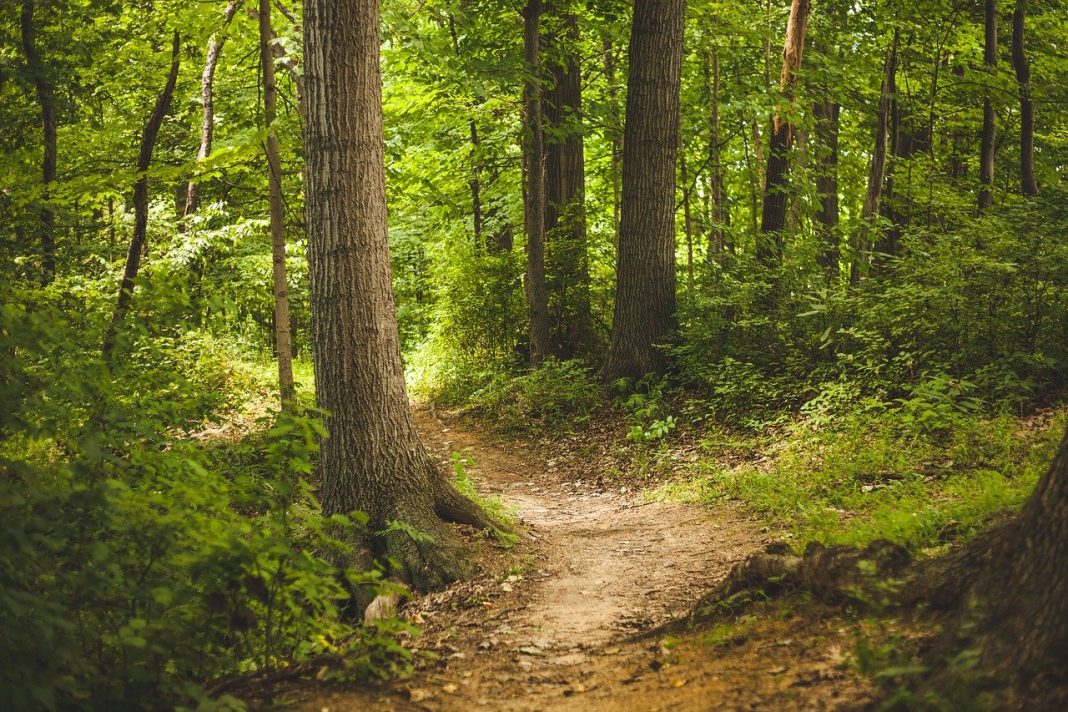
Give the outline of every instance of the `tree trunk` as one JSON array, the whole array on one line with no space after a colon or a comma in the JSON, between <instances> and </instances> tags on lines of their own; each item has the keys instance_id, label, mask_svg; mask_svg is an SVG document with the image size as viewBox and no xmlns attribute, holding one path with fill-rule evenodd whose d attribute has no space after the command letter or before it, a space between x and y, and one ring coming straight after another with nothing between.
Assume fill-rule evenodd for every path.
<instances>
[{"instance_id":1,"label":"tree trunk","mask_svg":"<svg viewBox=\"0 0 1068 712\"><path fill-rule=\"evenodd\" d=\"M580 73L576 47L579 37L577 18L573 13L564 13L559 19L564 28L564 36L549 35L546 39L550 57L548 68L550 87L545 96L545 117L549 130L546 142L546 197L544 226L548 244L548 300L554 351L564 359L591 347L592 337L585 204L585 166Z\"/></svg>"},{"instance_id":2,"label":"tree trunk","mask_svg":"<svg viewBox=\"0 0 1068 712\"><path fill-rule=\"evenodd\" d=\"M885 172L891 101L896 89L897 54L900 36L899 30L895 30L891 46L888 50L884 68L884 75L881 88L873 151L869 171L867 189L861 215L861 224L858 234L856 252L851 265L850 282L856 285L870 258L872 232L875 228L881 199Z\"/></svg>"},{"instance_id":3,"label":"tree trunk","mask_svg":"<svg viewBox=\"0 0 1068 712\"><path fill-rule=\"evenodd\" d=\"M758 237L757 255L764 264L776 264L781 259L782 245L782 232L785 226L787 209L787 176L789 168L788 155L795 137L795 127L784 118L780 109L773 118L771 140L767 163L761 233ZM810 8L810 0L792 0L791 8L783 54L783 63L779 86L783 99L787 102L793 101L801 65L807 24Z\"/></svg>"},{"instance_id":4,"label":"tree trunk","mask_svg":"<svg viewBox=\"0 0 1068 712\"><path fill-rule=\"evenodd\" d=\"M614 50L611 38L605 37L603 44L605 72L610 108L609 106L610 118L606 130L609 135L612 153L610 167L613 196L613 232L614 240L617 246L620 222L621 204L621 187L622 133L620 126L618 91L615 69Z\"/></svg>"},{"instance_id":5,"label":"tree trunk","mask_svg":"<svg viewBox=\"0 0 1068 712\"><path fill-rule=\"evenodd\" d=\"M56 271L54 240L54 214L49 204L51 184L56 180L57 160L57 121L54 94L42 59L37 49L34 22L34 0L24 0L21 17L21 34L23 48L40 107L43 142L42 171L43 186L38 229L42 252L42 269L41 280L42 286L47 286L54 280Z\"/></svg>"},{"instance_id":6,"label":"tree trunk","mask_svg":"<svg viewBox=\"0 0 1068 712\"><path fill-rule=\"evenodd\" d=\"M683 191L684 231L687 256L687 288L692 289L694 285L693 224L692 222L691 189L690 177L687 169L686 156L684 146L680 145L678 159L681 183Z\"/></svg>"},{"instance_id":7,"label":"tree trunk","mask_svg":"<svg viewBox=\"0 0 1068 712\"><path fill-rule=\"evenodd\" d=\"M214 130L213 80L220 55L226 40L226 30L244 0L229 0L224 12L223 25L220 31L209 39L201 81L202 118L200 143L197 156L199 162L207 159L211 153ZM187 216L194 214L199 206L199 181L195 178L189 181L186 190L184 213Z\"/></svg>"},{"instance_id":8,"label":"tree trunk","mask_svg":"<svg viewBox=\"0 0 1068 712\"><path fill-rule=\"evenodd\" d=\"M1034 173L1034 106L1031 94L1030 66L1025 53L1025 34L1026 0L1017 0L1013 16L1012 49L1012 59L1019 87L1021 120L1020 151L1021 191L1026 198L1038 195L1039 189Z\"/></svg>"},{"instance_id":9,"label":"tree trunk","mask_svg":"<svg viewBox=\"0 0 1068 712\"><path fill-rule=\"evenodd\" d=\"M996 115L993 103L992 88L988 85L993 81L996 68L998 55L997 46L997 17L996 0L985 0L985 30L984 63L988 69L983 106L983 123L980 153L980 189L978 199L979 212L982 213L993 205L993 190L995 165L996 133Z\"/></svg>"},{"instance_id":10,"label":"tree trunk","mask_svg":"<svg viewBox=\"0 0 1068 712\"><path fill-rule=\"evenodd\" d=\"M316 391L319 406L329 412L329 437L323 440L320 461L323 510L329 514L362 511L370 517L366 535L353 542L352 556L339 563L366 568L374 556L387 555L395 566L391 573L424 590L461 577L468 569L460 542L444 522L455 521L484 526L490 523L476 505L456 493L432 461L417 435L406 394L392 287L388 238L380 73L379 9L377 0L338 3L327 0L311 0L305 4L304 47L308 117L305 130L310 293ZM412 537L410 528L433 538Z\"/></svg>"},{"instance_id":11,"label":"tree trunk","mask_svg":"<svg viewBox=\"0 0 1068 712\"><path fill-rule=\"evenodd\" d=\"M482 235L483 220L481 190L481 177L482 169L480 155L480 141L477 124L475 118L475 110L481 102L481 97L476 97L471 106L471 114L468 120L470 143L470 175L468 183L472 201L472 219L475 249L481 249L483 244ZM452 13L448 13L447 22L454 53L458 59L462 59L463 55L460 46L456 23Z\"/></svg>"},{"instance_id":12,"label":"tree trunk","mask_svg":"<svg viewBox=\"0 0 1068 712\"><path fill-rule=\"evenodd\" d=\"M147 172L150 166L158 132L169 109L178 74L180 62L180 36L176 29L173 34L170 70L164 87L158 97L153 110L143 129L137 164L137 180L134 186L133 197L135 222L114 312L103 341L102 352L104 360L110 368L117 330L130 306L135 280L138 274L147 234L149 200Z\"/></svg>"},{"instance_id":13,"label":"tree trunk","mask_svg":"<svg viewBox=\"0 0 1068 712\"><path fill-rule=\"evenodd\" d=\"M680 80L685 0L635 0L629 52L630 68L625 122L621 210L613 333L604 375L610 381L624 377L639 378L648 372L663 372L667 362L657 347L676 327L675 218L675 166L678 142Z\"/></svg>"},{"instance_id":14,"label":"tree trunk","mask_svg":"<svg viewBox=\"0 0 1068 712\"><path fill-rule=\"evenodd\" d=\"M259 0L258 24L259 28L260 59L262 67L264 91L263 96L264 105L265 151L268 169L268 193L273 264L272 275L274 301L275 345L279 378L280 398L284 408L295 399L294 380L292 366L292 342L286 268L286 254L281 161L279 141L274 126L277 110L277 92L271 41L274 36L270 21L271 5L270 0Z\"/></svg>"},{"instance_id":15,"label":"tree trunk","mask_svg":"<svg viewBox=\"0 0 1068 712\"><path fill-rule=\"evenodd\" d=\"M709 195L711 203L711 210L708 248L711 254L717 254L725 250L726 230L730 223L730 217L726 200L722 160L721 129L719 106L721 80L718 47L713 47L709 55L705 57L706 80L711 108L710 123L710 143L709 148L711 157ZM713 17L713 23L717 23L719 18Z\"/></svg>"},{"instance_id":16,"label":"tree trunk","mask_svg":"<svg viewBox=\"0 0 1068 712\"><path fill-rule=\"evenodd\" d=\"M816 216L817 232L819 243L818 261L830 281L838 274L840 256L838 176L839 128L840 105L826 97L813 105L817 141L815 149L817 165L816 174L816 187L820 202L820 206Z\"/></svg>"},{"instance_id":17,"label":"tree trunk","mask_svg":"<svg viewBox=\"0 0 1068 712\"><path fill-rule=\"evenodd\" d=\"M544 140L542 123L541 72L539 44L539 29L542 6L541 0L528 0L524 10L524 54L528 75L524 85L524 99L526 178L525 202L526 270L524 283L528 317L529 357L531 364L537 364L550 355L551 349L545 276L545 171Z\"/></svg>"}]
</instances>

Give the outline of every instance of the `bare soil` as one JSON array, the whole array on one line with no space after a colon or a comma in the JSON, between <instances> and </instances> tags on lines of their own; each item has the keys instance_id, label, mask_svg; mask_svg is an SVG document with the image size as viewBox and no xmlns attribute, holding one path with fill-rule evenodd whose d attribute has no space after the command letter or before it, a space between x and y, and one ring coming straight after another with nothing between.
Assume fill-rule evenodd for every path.
<instances>
[{"instance_id":1,"label":"bare soil","mask_svg":"<svg viewBox=\"0 0 1068 712\"><path fill-rule=\"evenodd\" d=\"M796 613L788 603L766 604L741 620L668 638L655 634L659 625L686 616L692 605L748 553L767 544L767 535L737 506L712 509L642 500L639 493L617 483L607 487L596 461L561 442L533 444L491 436L456 420L445 422L426 410L416 416L425 441L446 466L451 452L467 452L475 461L468 471L479 490L514 508L525 535L515 548L501 552L483 540L480 576L410 603L405 612L425 629L415 646L426 653L410 678L379 688L357 688L305 681L289 687L274 699L284 707L317 712L351 710L812 710L858 708L870 699L871 687L847 665L854 634L837 612L805 604Z\"/></svg>"}]
</instances>

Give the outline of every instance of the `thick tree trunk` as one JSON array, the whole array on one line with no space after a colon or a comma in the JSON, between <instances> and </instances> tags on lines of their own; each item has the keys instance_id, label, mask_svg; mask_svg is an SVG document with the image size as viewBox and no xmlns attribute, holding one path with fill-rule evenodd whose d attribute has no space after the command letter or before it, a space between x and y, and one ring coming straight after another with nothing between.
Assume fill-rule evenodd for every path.
<instances>
[{"instance_id":1,"label":"thick tree trunk","mask_svg":"<svg viewBox=\"0 0 1068 712\"><path fill-rule=\"evenodd\" d=\"M840 256L838 176L839 128L840 104L826 98L815 103L813 107L817 140L815 149L817 162L816 177L816 187L820 202L819 210L816 215L817 234L819 239L819 249L818 260L828 278L833 280L838 273Z\"/></svg>"},{"instance_id":2,"label":"thick tree trunk","mask_svg":"<svg viewBox=\"0 0 1068 712\"><path fill-rule=\"evenodd\" d=\"M526 183L525 193L526 269L524 284L528 318L529 357L531 364L538 364L551 353L545 269L545 162L542 117L542 103L539 25L542 8L541 0L528 0L524 10L524 55L529 75L524 84L524 110L525 132L524 143Z\"/></svg>"},{"instance_id":3,"label":"thick tree trunk","mask_svg":"<svg viewBox=\"0 0 1068 712\"><path fill-rule=\"evenodd\" d=\"M566 13L558 18L564 29L563 36L547 35L549 87L544 107L548 133L546 143L546 198L544 223L548 246L548 302L554 351L564 359L591 347L592 335L585 202L585 166L580 73L576 45L579 39L577 19L573 13Z\"/></svg>"},{"instance_id":4,"label":"thick tree trunk","mask_svg":"<svg viewBox=\"0 0 1068 712\"><path fill-rule=\"evenodd\" d=\"M202 114L200 143L197 156L199 162L207 159L211 153L214 131L214 119L213 84L215 72L221 52L226 40L226 30L244 0L229 0L224 12L223 25L220 31L209 39L201 81ZM184 211L185 216L194 214L199 207L200 191L199 181L194 178L187 183Z\"/></svg>"},{"instance_id":5,"label":"thick tree trunk","mask_svg":"<svg viewBox=\"0 0 1068 712\"><path fill-rule=\"evenodd\" d=\"M875 229L882 194L885 172L891 101L896 89L897 54L900 36L899 31L895 30L891 45L887 52L877 117L873 151L869 169L868 183L864 202L862 208L861 221L854 258L851 264L850 283L857 284L869 261L872 244L872 233Z\"/></svg>"},{"instance_id":6,"label":"thick tree trunk","mask_svg":"<svg viewBox=\"0 0 1068 712\"><path fill-rule=\"evenodd\" d=\"M988 85L985 91L983 106L983 123L980 152L980 189L978 197L978 212L982 213L993 205L993 192L995 165L996 135L996 115L993 103L992 89L989 85L993 80L998 58L997 41L997 15L996 0L985 0L985 28L984 63L988 69L987 81Z\"/></svg>"},{"instance_id":7,"label":"thick tree trunk","mask_svg":"<svg viewBox=\"0 0 1068 712\"><path fill-rule=\"evenodd\" d=\"M615 306L612 339L604 374L609 381L624 377L639 378L649 372L663 372L667 362L657 347L676 327L675 214L675 167L678 141L680 81L685 0L635 0L629 55L630 64L624 142L621 219L619 236Z\"/></svg>"},{"instance_id":8,"label":"thick tree trunk","mask_svg":"<svg viewBox=\"0 0 1068 712\"><path fill-rule=\"evenodd\" d=\"M323 508L328 514L362 511L369 515L368 535L354 543L353 555L341 564L367 567L372 556L387 554L396 565L393 574L424 590L458 578L468 570L462 548L445 520L485 526L490 523L476 505L457 494L431 460L415 430L406 393L391 280L387 222L380 72L379 8L377 0L350 1L310 0L305 4L304 41L308 118L305 129L310 290L314 362L318 405L330 413L328 438L323 441L320 463ZM419 530L433 539L412 536L407 529Z\"/></svg>"},{"instance_id":9,"label":"thick tree trunk","mask_svg":"<svg viewBox=\"0 0 1068 712\"><path fill-rule=\"evenodd\" d=\"M271 41L274 37L270 19L271 7L270 0L259 0L258 23L259 27L260 59L262 67L264 90L263 98L264 104L265 151L268 170L268 193L272 250L272 278L274 301L275 345L279 379L280 399L284 407L291 403L295 397L292 363L292 343L286 267L286 254L281 161L279 141L274 126L277 110L277 92Z\"/></svg>"},{"instance_id":10,"label":"thick tree trunk","mask_svg":"<svg viewBox=\"0 0 1068 712\"><path fill-rule=\"evenodd\" d=\"M134 186L133 197L135 222L114 312L103 341L102 354L106 363L110 366L118 328L121 324L130 305L134 288L134 281L138 274L147 234L149 200L147 172L150 166L158 132L169 109L177 79L180 62L180 36L176 29L173 35L170 71L167 80L143 129L137 164L137 180Z\"/></svg>"},{"instance_id":11,"label":"thick tree trunk","mask_svg":"<svg viewBox=\"0 0 1068 712\"><path fill-rule=\"evenodd\" d=\"M42 286L47 286L54 280L56 271L54 232L55 217L49 203L51 184L56 180L57 160L57 120L54 95L43 61L37 49L34 22L34 0L24 0L21 17L21 35L23 48L40 107L43 143L42 168L43 187L38 230L42 253L42 269L41 280Z\"/></svg>"},{"instance_id":12,"label":"thick tree trunk","mask_svg":"<svg viewBox=\"0 0 1068 712\"><path fill-rule=\"evenodd\" d=\"M787 174L789 169L788 158L795 136L795 127L782 116L783 112L779 110L773 120L771 138L766 171L764 202L761 225L761 234L758 238L757 253L759 259L766 264L775 264L781 259L782 245L782 232L785 226L787 211ZM810 8L810 0L792 0L791 8L783 54L783 63L779 86L783 99L788 102L793 100L802 60L807 24Z\"/></svg>"},{"instance_id":13,"label":"thick tree trunk","mask_svg":"<svg viewBox=\"0 0 1068 712\"><path fill-rule=\"evenodd\" d=\"M1039 190L1034 171L1034 105L1031 95L1031 86L1030 67L1025 52L1025 36L1026 0L1017 0L1013 16L1012 47L1012 59L1019 87L1021 120L1020 151L1021 192L1026 198L1038 195Z\"/></svg>"}]
</instances>

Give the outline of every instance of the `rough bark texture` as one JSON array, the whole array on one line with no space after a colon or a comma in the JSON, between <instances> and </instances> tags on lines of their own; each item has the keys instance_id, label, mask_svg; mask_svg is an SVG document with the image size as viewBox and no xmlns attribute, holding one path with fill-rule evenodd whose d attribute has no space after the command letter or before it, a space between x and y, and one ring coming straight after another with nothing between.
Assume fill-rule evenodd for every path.
<instances>
[{"instance_id":1,"label":"rough bark texture","mask_svg":"<svg viewBox=\"0 0 1068 712\"><path fill-rule=\"evenodd\" d=\"M378 0L333 1L313 0L305 4L304 36L307 100L306 146L310 295L317 397L319 405L331 413L321 451L322 501L327 514L360 510L370 516L369 535L358 542L342 565L367 566L372 556L387 554L398 564L393 574L424 590L460 577L468 571L460 544L444 521L484 526L491 524L477 506L457 493L435 466L420 441L411 416L404 381L392 288L387 226L379 53ZM431 542L411 535L402 527L389 526L398 521L433 538Z\"/></svg>"},{"instance_id":2,"label":"rough bark texture","mask_svg":"<svg viewBox=\"0 0 1068 712\"><path fill-rule=\"evenodd\" d=\"M48 79L44 63L37 49L34 19L34 0L24 0L21 17L21 39L28 67L35 89L40 109L43 141L42 170L43 187L38 230L42 253L42 267L41 282L44 287L54 281L56 269L54 238L55 216L49 204L50 186L56 180L57 160L57 120L55 102L52 86Z\"/></svg>"},{"instance_id":3,"label":"rough bark texture","mask_svg":"<svg viewBox=\"0 0 1068 712\"><path fill-rule=\"evenodd\" d=\"M978 197L978 208L981 213L993 205L993 194L996 141L996 115L993 103L992 90L988 85L985 91L983 106L983 124L980 151L980 189ZM989 73L986 81L992 81L998 60L997 41L997 15L996 0L985 0L985 30L984 61Z\"/></svg>"},{"instance_id":4,"label":"rough bark texture","mask_svg":"<svg viewBox=\"0 0 1068 712\"><path fill-rule=\"evenodd\" d=\"M525 132L524 148L526 181L525 192L526 268L524 283L528 320L529 358L532 364L538 364L551 353L545 268L545 163L542 115L540 45L539 30L542 5L541 0L528 0L523 12L524 22L524 55L529 75L524 85L524 110Z\"/></svg>"},{"instance_id":5,"label":"rough bark texture","mask_svg":"<svg viewBox=\"0 0 1068 712\"><path fill-rule=\"evenodd\" d=\"M260 58L263 75L264 126L266 135L264 147L267 160L271 242L272 246L272 287L274 299L274 327L280 398L283 405L291 403L295 396L292 362L292 343L286 267L286 254L281 159L279 140L273 126L277 111L277 91L271 42L274 36L270 19L271 5L269 0L259 0L258 22L259 28Z\"/></svg>"},{"instance_id":6,"label":"rough bark texture","mask_svg":"<svg viewBox=\"0 0 1068 712\"><path fill-rule=\"evenodd\" d=\"M609 381L624 377L639 378L648 372L662 372L666 365L664 355L656 348L676 327L675 218L675 166L678 141L680 82L685 0L635 0L629 51L630 68L624 134L621 219L619 237L614 318L611 344L604 374Z\"/></svg>"},{"instance_id":7,"label":"rough bark texture","mask_svg":"<svg viewBox=\"0 0 1068 712\"><path fill-rule=\"evenodd\" d=\"M200 143L197 156L199 162L210 156L212 147L214 131L214 101L213 82L216 69L226 37L226 30L244 0L229 0L224 12L222 29L209 39L201 81L201 91L202 113ZM193 179L187 184L184 211L185 216L194 214L199 207L200 191L199 180Z\"/></svg>"},{"instance_id":8,"label":"rough bark texture","mask_svg":"<svg viewBox=\"0 0 1068 712\"><path fill-rule=\"evenodd\" d=\"M557 18L563 32L546 36L549 84L544 103L546 161L545 165L546 197L544 224L548 243L547 282L551 336L555 353L562 358L569 358L592 346L592 335L585 205L585 165L581 98L582 94L580 70L575 46L579 39L577 17L572 13L564 13ZM549 13L556 13L556 7L549 5Z\"/></svg>"},{"instance_id":9,"label":"rough bark texture","mask_svg":"<svg viewBox=\"0 0 1068 712\"><path fill-rule=\"evenodd\" d=\"M777 263L781 256L782 244L782 232L785 225L787 213L787 174L789 169L788 156L795 137L795 127L778 113L773 120L770 146L767 161L761 229L762 235L758 237L757 254L762 261L769 264ZM779 85L780 91L785 101L792 101L802 61L806 30L810 7L810 0L792 0L783 55L783 63Z\"/></svg>"},{"instance_id":10,"label":"rough bark texture","mask_svg":"<svg viewBox=\"0 0 1068 712\"><path fill-rule=\"evenodd\" d=\"M149 200L147 171L150 165L158 132L169 109L177 79L180 63L180 34L175 30L173 35L170 71L165 84L143 129L137 164L137 180L134 186L133 199L135 222L114 312L103 341L102 354L105 361L110 365L118 327L129 308L147 234Z\"/></svg>"},{"instance_id":11,"label":"rough bark texture","mask_svg":"<svg viewBox=\"0 0 1068 712\"><path fill-rule=\"evenodd\" d=\"M1038 195L1039 190L1034 171L1034 105L1031 95L1031 84L1030 67L1025 52L1025 36L1026 0L1017 0L1013 16L1012 47L1012 59L1019 87L1021 123L1020 132L1020 157L1021 191L1023 195L1029 197Z\"/></svg>"},{"instance_id":12,"label":"rough bark texture","mask_svg":"<svg viewBox=\"0 0 1068 712\"><path fill-rule=\"evenodd\" d=\"M816 188L821 202L815 218L819 240L819 262L830 280L838 274L840 255L838 227L839 223L838 168L839 123L840 104L826 99L814 104L813 111L817 139L815 151L817 161Z\"/></svg>"}]
</instances>

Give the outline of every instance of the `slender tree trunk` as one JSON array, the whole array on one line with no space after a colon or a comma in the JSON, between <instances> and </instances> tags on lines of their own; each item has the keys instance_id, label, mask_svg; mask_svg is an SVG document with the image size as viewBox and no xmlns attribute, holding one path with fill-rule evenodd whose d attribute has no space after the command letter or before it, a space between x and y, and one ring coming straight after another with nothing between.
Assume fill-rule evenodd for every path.
<instances>
[{"instance_id":1,"label":"slender tree trunk","mask_svg":"<svg viewBox=\"0 0 1068 712\"><path fill-rule=\"evenodd\" d=\"M817 140L815 151L817 160L816 187L820 202L816 220L819 248L818 260L829 279L833 280L838 272L840 256L838 176L839 128L840 105L826 97L814 103L813 110Z\"/></svg>"},{"instance_id":2,"label":"slender tree trunk","mask_svg":"<svg viewBox=\"0 0 1068 712\"><path fill-rule=\"evenodd\" d=\"M542 6L541 0L528 0L524 12L524 55L529 75L524 86L524 100L526 172L525 211L526 245L526 273L524 282L528 317L529 358L532 364L538 364L551 353L545 271L545 165L540 78L541 74L539 29Z\"/></svg>"},{"instance_id":3,"label":"slender tree trunk","mask_svg":"<svg viewBox=\"0 0 1068 712\"><path fill-rule=\"evenodd\" d=\"M676 327L675 216L675 166L678 142L680 80L685 0L635 0L629 54L630 61L624 142L621 218L617 266L616 295L612 339L603 375L610 381L624 377L639 378L648 372L662 372L667 365L663 353L656 348Z\"/></svg>"},{"instance_id":4,"label":"slender tree trunk","mask_svg":"<svg viewBox=\"0 0 1068 712\"><path fill-rule=\"evenodd\" d=\"M613 225L615 241L618 246L618 235L620 223L621 201L621 170L623 147L623 136L620 125L618 90L616 83L616 77L614 55L614 49L611 38L605 36L604 43L604 60L606 80L610 105L610 123L607 129L609 134L612 151L610 168L613 197Z\"/></svg>"},{"instance_id":5,"label":"slender tree trunk","mask_svg":"<svg viewBox=\"0 0 1068 712\"><path fill-rule=\"evenodd\" d=\"M279 140L274 125L277 112L277 92L274 67L274 59L270 46L274 36L271 26L271 0L259 0L258 24L259 28L260 57L263 75L264 126L266 135L265 148L268 170L268 194L273 265L272 274L274 302L275 344L278 369L280 397L284 408L295 399L294 380L292 366L292 343L286 267L286 254L281 161Z\"/></svg>"},{"instance_id":6,"label":"slender tree trunk","mask_svg":"<svg viewBox=\"0 0 1068 712\"><path fill-rule=\"evenodd\" d=\"M370 518L365 535L353 542L352 556L343 556L340 565L365 570L375 556L388 555L393 574L422 589L443 584L468 572L462 545L444 522L457 521L483 526L490 522L472 502L456 493L427 454L414 425L405 388L391 278L387 221L381 93L379 17L378 0L307 0L304 18L304 58L307 96L306 148L310 294L316 390L319 406L331 414L321 450L322 504L327 515L362 511ZM418 530L432 539L413 538L409 531Z\"/></svg>"},{"instance_id":7,"label":"slender tree trunk","mask_svg":"<svg viewBox=\"0 0 1068 712\"><path fill-rule=\"evenodd\" d=\"M554 351L564 359L592 346L592 334L585 201L585 167L581 77L576 48L579 37L577 18L573 13L564 13L559 19L564 29L564 36L550 35L545 38L550 57L548 68L550 87L545 95L544 112L549 131L546 145L546 198L544 223L548 246L548 300Z\"/></svg>"},{"instance_id":8,"label":"slender tree trunk","mask_svg":"<svg viewBox=\"0 0 1068 712\"><path fill-rule=\"evenodd\" d=\"M692 289L694 285L693 224L692 218L690 177L688 172L684 147L680 144L678 156L681 183L683 190L684 230L687 254L687 288Z\"/></svg>"},{"instance_id":9,"label":"slender tree trunk","mask_svg":"<svg viewBox=\"0 0 1068 712\"><path fill-rule=\"evenodd\" d=\"M881 200L885 173L890 110L892 97L896 90L897 53L900 35L899 31L895 30L891 45L887 52L879 102L874 144L869 170L867 189L861 213L861 224L858 234L856 252L851 265L850 283L857 284L869 261L872 244L872 233L875 228Z\"/></svg>"},{"instance_id":10,"label":"slender tree trunk","mask_svg":"<svg viewBox=\"0 0 1068 712\"><path fill-rule=\"evenodd\" d=\"M988 85L985 91L983 106L983 124L980 153L980 189L978 199L979 213L984 212L993 205L993 194L996 141L996 115L993 103L992 89L989 85L993 80L996 69L998 56L997 43L997 15L996 0L985 0L985 30L984 63L988 69L986 80Z\"/></svg>"},{"instance_id":11,"label":"slender tree trunk","mask_svg":"<svg viewBox=\"0 0 1068 712\"><path fill-rule=\"evenodd\" d=\"M177 79L180 63L180 36L176 29L173 34L170 70L165 84L143 129L137 164L137 180L134 186L133 199L135 222L114 312L103 341L102 354L105 362L110 366L118 328L121 324L130 305L134 288L134 281L138 274L147 234L149 199L147 172L150 166L158 132L169 109Z\"/></svg>"},{"instance_id":12,"label":"slender tree trunk","mask_svg":"<svg viewBox=\"0 0 1068 712\"><path fill-rule=\"evenodd\" d=\"M710 121L710 152L711 158L709 191L711 203L709 246L710 253L717 254L724 250L726 239L726 229L730 223L730 216L726 201L723 166L722 162L721 127L719 107L721 81L718 48L713 46L710 57L706 56L706 80L709 84L711 110ZM719 18L713 17L713 23L717 22Z\"/></svg>"},{"instance_id":13,"label":"slender tree trunk","mask_svg":"<svg viewBox=\"0 0 1068 712\"><path fill-rule=\"evenodd\" d=\"M42 172L43 185L38 230L42 253L42 269L41 280L42 286L47 286L54 280L56 271L54 236L54 214L49 202L52 183L56 180L57 160L57 120L53 88L48 79L44 63L37 49L34 22L34 0L24 0L21 17L21 31L23 48L36 93L40 109L43 141Z\"/></svg>"},{"instance_id":14,"label":"slender tree trunk","mask_svg":"<svg viewBox=\"0 0 1068 712\"><path fill-rule=\"evenodd\" d=\"M483 218L482 211L481 186L481 175L482 171L480 155L480 140L474 111L481 102L481 97L476 97L471 106L471 114L468 120L471 151L469 187L472 200L472 218L475 247L480 249L482 245ZM455 19L450 12L447 20L454 53L459 60L462 56Z\"/></svg>"},{"instance_id":15,"label":"slender tree trunk","mask_svg":"<svg viewBox=\"0 0 1068 712\"><path fill-rule=\"evenodd\" d=\"M220 55L226 40L226 30L244 0L229 0L224 12L222 29L209 39L201 81L202 114L200 143L197 156L199 162L207 159L211 153L214 130L213 80ZM186 216L194 214L199 206L199 181L195 178L188 181L184 210Z\"/></svg>"},{"instance_id":16,"label":"slender tree trunk","mask_svg":"<svg viewBox=\"0 0 1068 712\"><path fill-rule=\"evenodd\" d=\"M787 192L788 156L795 137L795 127L781 116L783 112L779 110L773 120L772 133L766 173L764 202L761 226L762 235L758 237L758 257L766 264L776 264L781 259L782 247L782 232L785 226L787 210ZM788 102L793 101L801 65L811 0L792 0L791 9L783 55L783 64L779 86L783 99Z\"/></svg>"},{"instance_id":17,"label":"slender tree trunk","mask_svg":"<svg viewBox=\"0 0 1068 712\"><path fill-rule=\"evenodd\" d=\"M1031 84L1030 67L1025 52L1025 36L1026 0L1017 0L1013 16L1012 47L1012 59L1019 87L1021 119L1020 154L1021 192L1026 198L1038 195L1039 190L1034 171L1034 106L1031 94Z\"/></svg>"}]
</instances>

